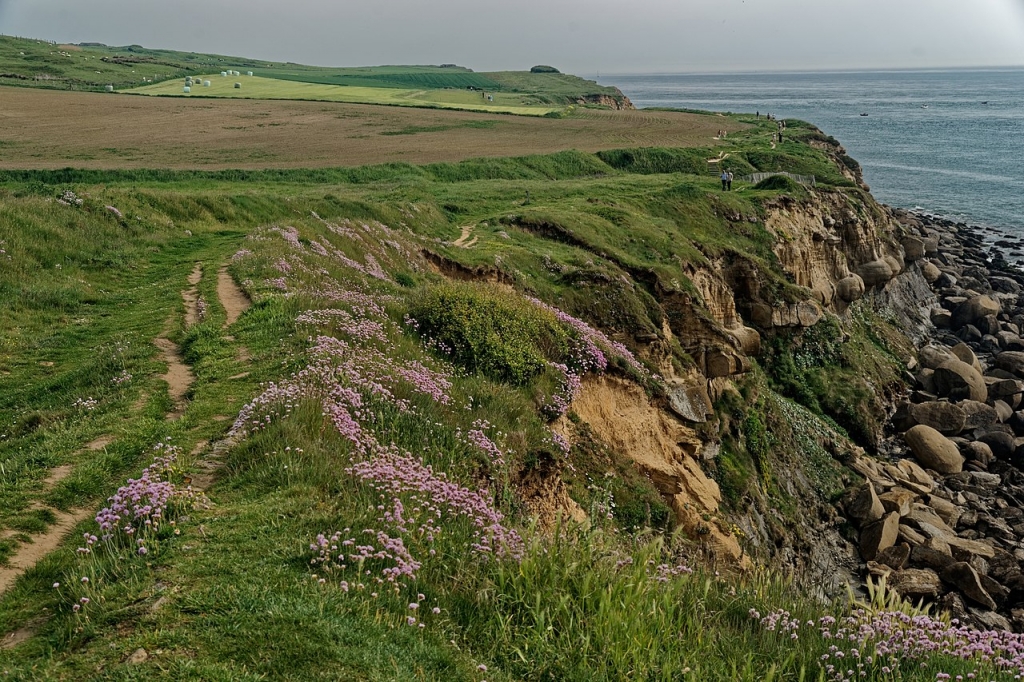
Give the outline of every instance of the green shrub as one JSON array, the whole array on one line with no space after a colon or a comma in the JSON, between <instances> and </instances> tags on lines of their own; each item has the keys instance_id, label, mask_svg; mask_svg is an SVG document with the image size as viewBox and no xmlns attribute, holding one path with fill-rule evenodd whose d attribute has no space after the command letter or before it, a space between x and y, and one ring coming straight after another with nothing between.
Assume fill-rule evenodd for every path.
<instances>
[{"instance_id":1,"label":"green shrub","mask_svg":"<svg viewBox=\"0 0 1024 682\"><path fill-rule=\"evenodd\" d=\"M543 371L547 360L560 358L569 336L553 315L516 296L511 296L496 287L462 283L450 283L428 289L413 305L410 313L419 323L421 333L433 341L441 351L448 352L453 361L472 372L479 372L493 379L523 386Z\"/></svg>"},{"instance_id":2,"label":"green shrub","mask_svg":"<svg viewBox=\"0 0 1024 682\"><path fill-rule=\"evenodd\" d=\"M781 175L775 175L764 179L756 184L753 189L797 193L802 193L802 188L799 183L787 176Z\"/></svg>"},{"instance_id":3,"label":"green shrub","mask_svg":"<svg viewBox=\"0 0 1024 682\"><path fill-rule=\"evenodd\" d=\"M546 65L537 65L530 68L531 73L552 73L557 74L561 72L554 67Z\"/></svg>"}]
</instances>

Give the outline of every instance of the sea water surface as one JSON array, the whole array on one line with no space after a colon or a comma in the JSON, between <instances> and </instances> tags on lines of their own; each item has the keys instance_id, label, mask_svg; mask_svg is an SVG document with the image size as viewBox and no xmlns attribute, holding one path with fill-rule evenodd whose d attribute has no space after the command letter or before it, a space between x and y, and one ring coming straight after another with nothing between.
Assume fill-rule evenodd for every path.
<instances>
[{"instance_id":1,"label":"sea water surface","mask_svg":"<svg viewBox=\"0 0 1024 682\"><path fill-rule=\"evenodd\" d=\"M1024 237L1024 68L1004 69L722 74L718 75L608 75L598 78L602 84L618 86L638 107L677 107L717 111L773 113L776 117L805 119L839 140L864 169L864 177L876 198L893 206L921 210Z\"/></svg>"}]
</instances>

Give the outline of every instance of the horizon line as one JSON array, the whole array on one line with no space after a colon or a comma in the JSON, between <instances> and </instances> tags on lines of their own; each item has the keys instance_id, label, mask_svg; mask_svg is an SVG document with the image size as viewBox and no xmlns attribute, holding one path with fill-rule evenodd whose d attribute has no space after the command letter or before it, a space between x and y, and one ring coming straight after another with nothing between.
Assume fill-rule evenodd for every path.
<instances>
[{"instance_id":1,"label":"horizon line","mask_svg":"<svg viewBox=\"0 0 1024 682\"><path fill-rule=\"evenodd\" d=\"M605 71L581 72L581 76L679 76L754 75L789 74L848 73L899 73L912 72L989 71L1024 70L1024 63L1020 64L986 65L952 66L894 66L860 67L800 68L760 69L722 69L710 71L692 70L642 71Z\"/></svg>"}]
</instances>

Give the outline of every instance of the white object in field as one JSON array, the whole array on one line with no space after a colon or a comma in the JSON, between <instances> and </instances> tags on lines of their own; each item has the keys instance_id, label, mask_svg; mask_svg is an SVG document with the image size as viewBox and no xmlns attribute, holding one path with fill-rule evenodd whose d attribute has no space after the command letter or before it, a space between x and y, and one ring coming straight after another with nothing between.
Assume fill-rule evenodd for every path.
<instances>
[{"instance_id":1,"label":"white object in field","mask_svg":"<svg viewBox=\"0 0 1024 682\"><path fill-rule=\"evenodd\" d=\"M184 86L183 91L186 94L191 92L191 87L189 86Z\"/></svg>"},{"instance_id":2,"label":"white object in field","mask_svg":"<svg viewBox=\"0 0 1024 682\"><path fill-rule=\"evenodd\" d=\"M235 90L236 89L240 89L241 88L241 84L240 82L236 82L234 85Z\"/></svg>"},{"instance_id":3,"label":"white object in field","mask_svg":"<svg viewBox=\"0 0 1024 682\"><path fill-rule=\"evenodd\" d=\"M206 87L210 87L211 85L211 81L209 80L204 80L203 82L203 86Z\"/></svg>"},{"instance_id":4,"label":"white object in field","mask_svg":"<svg viewBox=\"0 0 1024 682\"><path fill-rule=\"evenodd\" d=\"M114 92L114 86L111 84L109 84L105 86L105 91L108 92Z\"/></svg>"},{"instance_id":5,"label":"white object in field","mask_svg":"<svg viewBox=\"0 0 1024 682\"><path fill-rule=\"evenodd\" d=\"M251 71L248 71L247 74L247 75L251 77L255 74Z\"/></svg>"},{"instance_id":6,"label":"white object in field","mask_svg":"<svg viewBox=\"0 0 1024 682\"><path fill-rule=\"evenodd\" d=\"M228 72L226 71L222 71L221 74L221 76L226 77L228 74Z\"/></svg>"}]
</instances>

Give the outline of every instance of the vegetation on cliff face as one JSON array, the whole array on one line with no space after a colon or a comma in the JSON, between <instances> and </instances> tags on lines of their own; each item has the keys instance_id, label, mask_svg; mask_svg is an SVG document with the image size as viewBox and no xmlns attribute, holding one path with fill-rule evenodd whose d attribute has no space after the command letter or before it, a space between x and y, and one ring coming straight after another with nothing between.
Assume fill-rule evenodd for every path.
<instances>
[{"instance_id":1,"label":"vegetation on cliff face","mask_svg":"<svg viewBox=\"0 0 1024 682\"><path fill-rule=\"evenodd\" d=\"M80 541L51 554L22 576L0 604L0 630L25 639L0 657L15 678L311 679L350 676L359 679L844 679L847 668L875 680L934 678L938 672L994 671L957 647L901 647L896 632L941 642L959 641L946 622L889 615L892 603L850 613L843 599L825 607L758 569L741 576L703 564L711 538L732 538L758 565L776 560L773 542L799 552L817 537L800 518L840 489L843 440L828 416L856 437L873 429L855 378L868 368L872 380L894 376L882 324L858 307L840 323L827 315L804 331L765 329L765 356L746 373L718 377L717 412L689 425L686 444L721 441L721 454L703 465L722 484L727 504L690 529L678 525L667 482L609 446L572 409L586 383L604 375L632 386L654 410L679 401L676 383L700 366L705 349L737 350L708 282L733 281L737 297L780 309L813 297L780 266L764 215L780 191L748 187L723 195L714 178L624 160L675 154L624 150L607 158L584 154L413 167L368 168L324 180L302 171L246 176L184 174L27 174L0 195L0 311L11 323L0 330L0 517L12 555L53 531L40 506L71 518ZM158 339L176 345L195 379L179 407L160 372L178 356L156 354ZM229 325L223 277L240 285L253 305ZM792 158L826 168L826 154L793 142ZM148 503L125 512L121 500L139 488Z\"/></svg>"}]
</instances>

